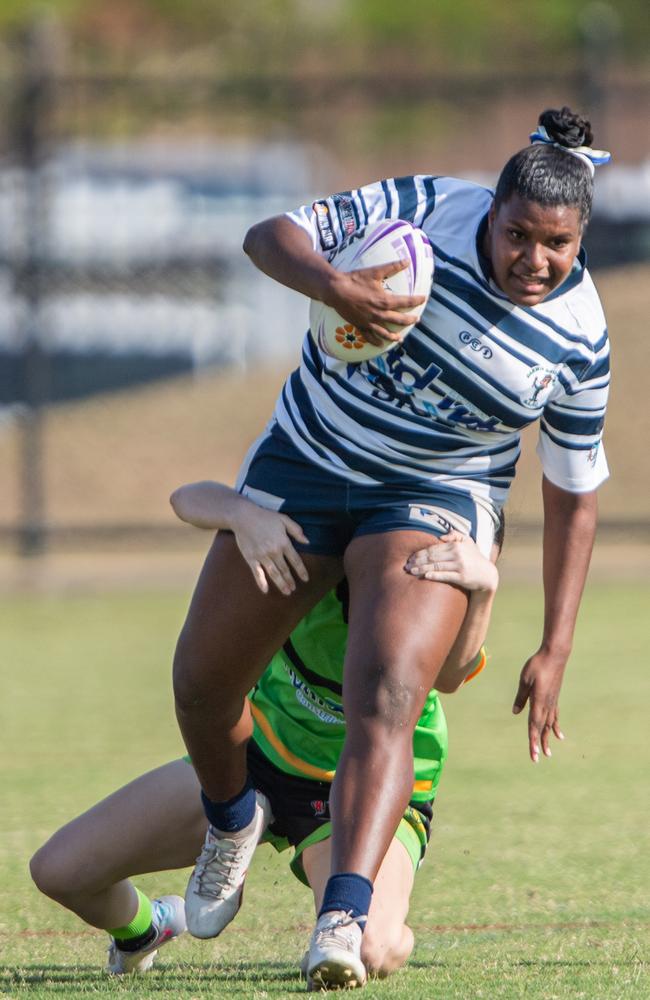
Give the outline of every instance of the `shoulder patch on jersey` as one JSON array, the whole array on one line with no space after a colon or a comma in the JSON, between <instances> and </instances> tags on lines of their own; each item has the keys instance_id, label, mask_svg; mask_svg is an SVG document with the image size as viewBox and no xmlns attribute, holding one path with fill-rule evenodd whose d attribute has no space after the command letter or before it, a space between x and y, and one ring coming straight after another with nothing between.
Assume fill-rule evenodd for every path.
<instances>
[{"instance_id":1,"label":"shoulder patch on jersey","mask_svg":"<svg viewBox=\"0 0 650 1000\"><path fill-rule=\"evenodd\" d=\"M323 250L332 250L336 245L336 238L333 230L331 213L328 203L324 199L313 203L313 209L316 215L317 223L321 245Z\"/></svg>"},{"instance_id":2,"label":"shoulder patch on jersey","mask_svg":"<svg viewBox=\"0 0 650 1000\"><path fill-rule=\"evenodd\" d=\"M340 195L334 197L334 202L339 218L343 232L348 236L355 232L358 225L358 220L354 204L350 198Z\"/></svg>"}]
</instances>

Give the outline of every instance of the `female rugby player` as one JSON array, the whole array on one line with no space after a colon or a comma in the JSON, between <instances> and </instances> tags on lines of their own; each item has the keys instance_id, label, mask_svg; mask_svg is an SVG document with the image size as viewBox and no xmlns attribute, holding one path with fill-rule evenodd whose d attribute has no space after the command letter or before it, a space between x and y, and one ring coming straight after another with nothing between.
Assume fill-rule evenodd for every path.
<instances>
[{"instance_id":1,"label":"female rugby player","mask_svg":"<svg viewBox=\"0 0 650 1000\"><path fill-rule=\"evenodd\" d=\"M462 588L438 582L428 587L402 569L409 553L452 528L472 537L486 555L515 470L521 428L540 420L539 452L543 471L545 616L540 645L523 667L513 710L529 705L528 743L531 760L550 754L549 735L559 735L558 700L595 533L597 487L608 475L601 439L608 383L608 345L605 320L579 244L591 212L594 166L610 157L591 148L591 124L566 109L543 112L527 146L506 163L494 191L452 178L423 175L388 180L331 197L252 227L243 247L257 266L277 280L332 307L371 338L395 340L395 347L375 360L349 366L323 354L309 335L304 340L302 365L286 382L270 425L250 453L240 477L240 492L298 521L310 544L297 543L310 579L298 579L291 596L259 593L232 538L218 536L205 562L177 648L174 677L178 721L200 781L217 863L219 837L240 843L243 873L264 822L247 772L245 747L253 726L244 699L285 637L345 572L350 588L349 633L343 683L347 735L332 791L332 869L310 950L309 971L333 987L357 976L362 931L377 872L411 792L412 729L464 620L468 598ZM402 344L388 326L410 322L408 311L422 300L390 295L382 284L401 264L343 273L330 264L331 251L372 221L400 217L422 228L432 243L436 264L432 292L420 321ZM196 880L190 880L186 902L188 926L196 936L218 935L237 910L227 899L203 898Z\"/></svg>"},{"instance_id":2,"label":"female rugby player","mask_svg":"<svg viewBox=\"0 0 650 1000\"><path fill-rule=\"evenodd\" d=\"M32 858L32 875L41 890L94 926L110 931L109 973L145 972L153 963L158 948L185 931L184 900L174 895L150 901L130 880L135 874L190 866L202 847L206 824L196 776L187 759L174 761L143 775L58 831ZM346 633L344 587L328 594L304 620L272 660L249 698L256 728L249 746L249 765L268 825L263 835L279 849L292 844L296 850L290 866L300 880L311 886L318 911L329 872L330 846L329 790L346 731L340 696ZM431 811L447 753L446 722L437 692L430 692L414 734L415 780L410 801L379 869L362 952L364 968L384 976L404 963L413 948L413 935L406 921L414 874L424 855L430 830ZM306 570L290 539L302 537L300 528L287 517L260 508L219 483L199 483L181 487L171 497L177 516L200 527L231 530L260 590L267 593L270 583L285 591L294 584L288 566L301 577ZM452 579L471 591L469 609L455 645L440 676L449 692L479 671L485 662L482 646L498 581L496 566L480 554L473 542L456 535L415 555L408 570L435 579ZM221 851L220 885L229 883L228 862Z\"/></svg>"}]
</instances>

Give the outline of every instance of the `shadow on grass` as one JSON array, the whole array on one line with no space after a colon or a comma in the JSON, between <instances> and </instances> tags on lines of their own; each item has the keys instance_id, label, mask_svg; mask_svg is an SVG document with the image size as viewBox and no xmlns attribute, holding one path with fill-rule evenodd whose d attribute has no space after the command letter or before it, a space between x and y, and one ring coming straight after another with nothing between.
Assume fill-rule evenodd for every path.
<instances>
[{"instance_id":1,"label":"shadow on grass","mask_svg":"<svg viewBox=\"0 0 650 1000\"><path fill-rule=\"evenodd\" d=\"M523 959L509 960L502 958L498 960L503 967L516 968L547 968L604 967L611 969L613 965L622 968L626 967L637 968L641 966L650 965L650 961L639 956L623 959L602 958L588 959ZM443 969L460 969L467 967L467 962L463 961L454 962L437 960L432 961L418 960L411 959L408 963L407 969L423 971L436 968Z\"/></svg>"},{"instance_id":2,"label":"shadow on grass","mask_svg":"<svg viewBox=\"0 0 650 1000\"><path fill-rule=\"evenodd\" d=\"M137 980L142 989L137 991L137 996L154 996L158 993L177 998L210 995L215 998L226 996L251 996L258 986L271 997L305 993L305 982L298 977L294 964L264 961L251 962L162 965L148 972L145 978ZM133 995L133 979L129 977L110 977L95 965L62 965L36 964L13 968L6 966L0 967L0 994L13 995L38 991L38 996L113 995L125 992ZM589 968L612 968L612 958L592 959L520 959L502 962L503 970L539 970ZM412 972L460 971L466 967L466 962L410 960L406 969ZM649 964L641 956L615 960L618 968L640 968Z\"/></svg>"},{"instance_id":3,"label":"shadow on grass","mask_svg":"<svg viewBox=\"0 0 650 1000\"><path fill-rule=\"evenodd\" d=\"M293 964L261 961L216 964L168 965L155 968L146 974L146 992L175 992L180 996L202 985L219 986L228 986L231 991L252 988L259 984L272 989L274 984L282 988L282 992L305 992L305 983L300 980ZM38 964L13 968L0 967L0 994L21 988L27 991L36 987L64 996L74 987L92 986L94 992L102 992L102 986L109 989L114 985L133 983L132 977L111 977L95 965L42 965Z\"/></svg>"}]
</instances>

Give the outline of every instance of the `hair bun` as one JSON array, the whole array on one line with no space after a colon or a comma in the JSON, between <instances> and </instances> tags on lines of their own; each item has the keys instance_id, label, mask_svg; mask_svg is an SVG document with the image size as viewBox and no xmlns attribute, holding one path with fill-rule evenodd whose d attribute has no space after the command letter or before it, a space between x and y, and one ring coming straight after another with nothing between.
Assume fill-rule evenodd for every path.
<instances>
[{"instance_id":1,"label":"hair bun","mask_svg":"<svg viewBox=\"0 0 650 1000\"><path fill-rule=\"evenodd\" d=\"M538 123L545 128L549 136L558 143L568 148L575 148L581 146L591 146L593 142L593 134L591 130L591 123L583 117L572 112L569 107L565 106L560 110L550 108L540 114Z\"/></svg>"}]
</instances>

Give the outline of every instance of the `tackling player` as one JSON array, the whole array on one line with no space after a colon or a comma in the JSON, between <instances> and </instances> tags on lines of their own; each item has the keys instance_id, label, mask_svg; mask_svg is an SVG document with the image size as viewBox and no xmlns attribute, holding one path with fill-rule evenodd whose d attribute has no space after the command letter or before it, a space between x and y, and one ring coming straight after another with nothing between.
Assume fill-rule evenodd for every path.
<instances>
[{"instance_id":1,"label":"tackling player","mask_svg":"<svg viewBox=\"0 0 650 1000\"><path fill-rule=\"evenodd\" d=\"M187 760L176 760L136 779L58 831L32 858L31 873L40 889L92 925L107 930L111 936L108 971L116 974L150 969L158 949L185 930L184 903L177 895L150 900L130 881L135 874L191 866L200 850L206 827L196 775ZM264 837L278 848L295 847L291 868L300 880L311 886L318 912L330 868L329 792L345 735L341 696L343 655L347 636L347 595L344 581L307 615L272 661L248 699L256 726L247 757L266 827ZM424 855L430 831L431 810L447 754L446 722L437 692L430 692L413 739L415 773L411 800L380 867L363 944L360 982L368 972L386 975L404 963L413 948L413 934L405 923L414 874ZM303 536L299 527L286 516L263 510L219 483L198 483L179 488L170 498L179 517L201 527L231 530L260 590L267 592L270 583L286 593L295 586L293 575L302 576L306 570L290 539ZM483 668L485 657L482 646L498 581L495 564L481 556L473 542L457 535L415 554L404 569L429 580L444 579L472 590L468 614L441 676L441 687L450 693ZM236 840L232 845L233 858L221 851L219 868L205 864L214 854L209 834L198 859L209 884L201 886L218 900L229 893L240 866ZM242 901L243 879L230 903L237 910Z\"/></svg>"}]
</instances>

